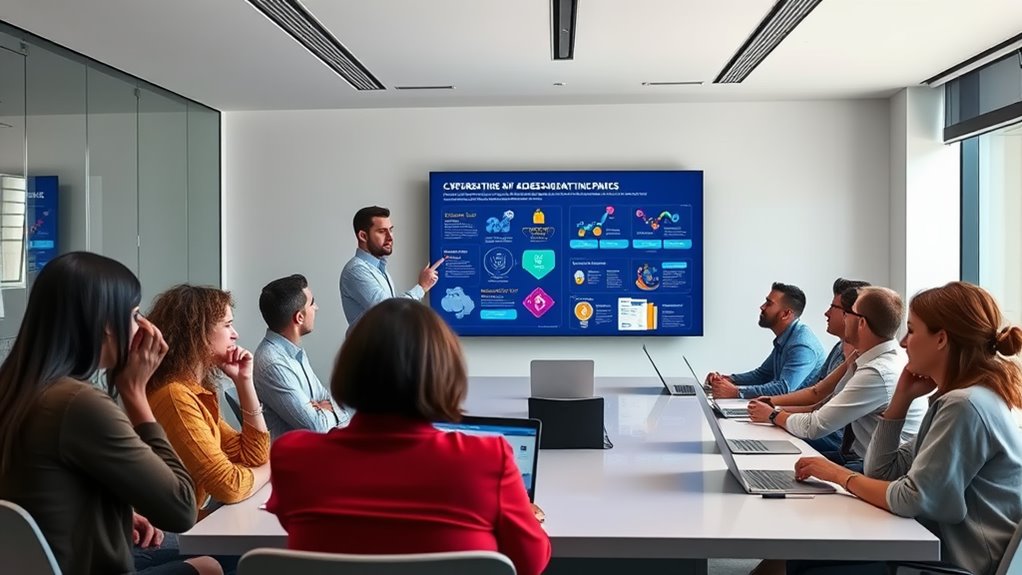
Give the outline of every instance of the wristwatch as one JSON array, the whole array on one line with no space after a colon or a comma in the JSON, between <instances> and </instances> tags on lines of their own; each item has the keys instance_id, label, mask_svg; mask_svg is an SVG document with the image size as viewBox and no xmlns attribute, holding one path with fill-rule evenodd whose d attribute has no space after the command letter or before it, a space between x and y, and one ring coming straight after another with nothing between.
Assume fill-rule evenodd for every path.
<instances>
[{"instance_id":1,"label":"wristwatch","mask_svg":"<svg viewBox=\"0 0 1022 575\"><path fill-rule=\"evenodd\" d=\"M771 423L776 425L776 424L775 420L778 414L780 413L781 409L780 407L774 407L773 411L772 411L768 417Z\"/></svg>"}]
</instances>

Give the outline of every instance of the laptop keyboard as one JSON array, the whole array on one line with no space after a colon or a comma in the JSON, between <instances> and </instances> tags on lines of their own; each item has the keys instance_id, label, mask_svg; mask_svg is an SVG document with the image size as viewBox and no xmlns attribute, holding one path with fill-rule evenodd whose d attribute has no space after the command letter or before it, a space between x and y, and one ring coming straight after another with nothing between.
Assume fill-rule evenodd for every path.
<instances>
[{"instance_id":1,"label":"laptop keyboard","mask_svg":"<svg viewBox=\"0 0 1022 575\"><path fill-rule=\"evenodd\" d=\"M774 470L743 470L742 473L746 478L751 486L755 488L767 490L787 490L791 488L795 482L794 473L790 471Z\"/></svg>"},{"instance_id":2,"label":"laptop keyboard","mask_svg":"<svg viewBox=\"0 0 1022 575\"><path fill-rule=\"evenodd\" d=\"M685 384L680 384L678 385L674 385L673 388L675 393L687 395L695 395L695 390L694 386Z\"/></svg>"},{"instance_id":3,"label":"laptop keyboard","mask_svg":"<svg viewBox=\"0 0 1022 575\"><path fill-rule=\"evenodd\" d=\"M734 418L738 419L743 418L749 418L749 414L748 409L734 408L721 408L723 413L726 418Z\"/></svg>"},{"instance_id":4,"label":"laptop keyboard","mask_svg":"<svg viewBox=\"0 0 1022 575\"><path fill-rule=\"evenodd\" d=\"M763 442L757 440L740 439L736 440L729 440L729 443L733 446L736 451L751 452L768 452L769 450Z\"/></svg>"}]
</instances>

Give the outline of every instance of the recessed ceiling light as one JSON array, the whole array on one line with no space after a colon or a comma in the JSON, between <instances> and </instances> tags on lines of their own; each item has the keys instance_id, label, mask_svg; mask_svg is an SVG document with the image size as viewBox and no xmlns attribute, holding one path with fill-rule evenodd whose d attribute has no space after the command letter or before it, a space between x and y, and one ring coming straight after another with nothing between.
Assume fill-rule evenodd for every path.
<instances>
[{"instance_id":1,"label":"recessed ceiling light","mask_svg":"<svg viewBox=\"0 0 1022 575\"><path fill-rule=\"evenodd\" d=\"M423 85L421 86L395 86L394 88L397 90L453 90L457 88L452 85Z\"/></svg>"},{"instance_id":2,"label":"recessed ceiling light","mask_svg":"<svg viewBox=\"0 0 1022 575\"><path fill-rule=\"evenodd\" d=\"M555 86L562 87L566 85L566 83L564 82L554 82L553 85Z\"/></svg>"},{"instance_id":3,"label":"recessed ceiling light","mask_svg":"<svg viewBox=\"0 0 1022 575\"><path fill-rule=\"evenodd\" d=\"M705 82L701 81L658 81L650 82L642 82L642 86L676 86L697 85L701 85Z\"/></svg>"}]
</instances>

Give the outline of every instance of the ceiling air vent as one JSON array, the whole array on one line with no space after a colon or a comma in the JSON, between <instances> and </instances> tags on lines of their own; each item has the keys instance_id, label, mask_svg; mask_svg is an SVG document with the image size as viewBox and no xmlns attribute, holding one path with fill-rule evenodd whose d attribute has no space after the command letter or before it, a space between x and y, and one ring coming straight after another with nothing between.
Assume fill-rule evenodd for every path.
<instances>
[{"instance_id":1,"label":"ceiling air vent","mask_svg":"<svg viewBox=\"0 0 1022 575\"><path fill-rule=\"evenodd\" d=\"M386 90L382 83L343 46L298 0L247 0L267 17L358 90Z\"/></svg>"},{"instance_id":2,"label":"ceiling air vent","mask_svg":"<svg viewBox=\"0 0 1022 575\"><path fill-rule=\"evenodd\" d=\"M822 0L778 0L769 13L717 77L713 83L741 83L785 38Z\"/></svg>"}]
</instances>

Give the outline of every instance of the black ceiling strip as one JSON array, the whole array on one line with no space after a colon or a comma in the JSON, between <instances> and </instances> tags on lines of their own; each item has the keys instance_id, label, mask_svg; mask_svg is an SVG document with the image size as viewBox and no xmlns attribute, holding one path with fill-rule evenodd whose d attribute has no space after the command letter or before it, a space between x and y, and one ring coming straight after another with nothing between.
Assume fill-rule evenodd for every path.
<instances>
[{"instance_id":1,"label":"black ceiling strip","mask_svg":"<svg viewBox=\"0 0 1022 575\"><path fill-rule=\"evenodd\" d=\"M1002 42L997 45L982 52L968 59L923 81L922 84L929 84L945 76L951 75L965 68L1002 50L1015 43L1022 41L1022 33L1021 33Z\"/></svg>"},{"instance_id":2,"label":"black ceiling strip","mask_svg":"<svg viewBox=\"0 0 1022 575\"><path fill-rule=\"evenodd\" d=\"M552 0L552 36L553 60L572 60L574 56L578 0Z\"/></svg>"},{"instance_id":3,"label":"black ceiling strip","mask_svg":"<svg viewBox=\"0 0 1022 575\"><path fill-rule=\"evenodd\" d=\"M973 118L946 127L943 132L944 143L949 143L997 129L1015 120L1022 123L1022 101L982 114Z\"/></svg>"}]
</instances>

